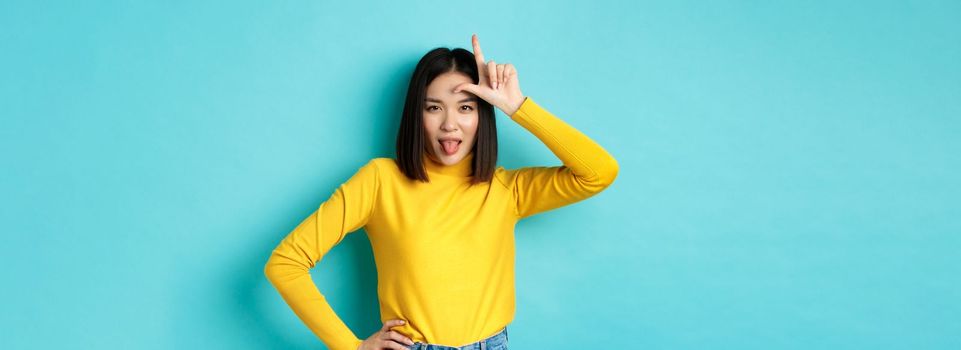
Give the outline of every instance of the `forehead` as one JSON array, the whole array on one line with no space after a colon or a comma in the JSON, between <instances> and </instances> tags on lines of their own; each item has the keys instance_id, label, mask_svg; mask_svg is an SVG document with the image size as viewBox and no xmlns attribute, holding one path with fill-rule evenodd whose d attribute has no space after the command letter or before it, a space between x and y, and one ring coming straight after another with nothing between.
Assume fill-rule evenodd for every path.
<instances>
[{"instance_id":1,"label":"forehead","mask_svg":"<svg viewBox=\"0 0 961 350\"><path fill-rule=\"evenodd\" d=\"M465 83L472 83L473 81L465 74L458 72L447 72L438 76L428 85L426 93L428 98L457 101L474 95L464 91L455 94L453 90L456 86Z\"/></svg>"}]
</instances>

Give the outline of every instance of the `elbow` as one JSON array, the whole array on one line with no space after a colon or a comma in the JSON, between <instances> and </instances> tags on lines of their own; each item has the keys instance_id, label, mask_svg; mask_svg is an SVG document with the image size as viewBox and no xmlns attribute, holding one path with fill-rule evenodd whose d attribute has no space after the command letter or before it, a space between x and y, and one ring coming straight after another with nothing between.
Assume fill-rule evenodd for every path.
<instances>
[{"instance_id":1,"label":"elbow","mask_svg":"<svg viewBox=\"0 0 961 350\"><path fill-rule=\"evenodd\" d=\"M598 181L600 186L600 190L605 189L611 185L617 177L619 172L619 165L616 159L610 156L608 162L598 172Z\"/></svg>"},{"instance_id":2,"label":"elbow","mask_svg":"<svg viewBox=\"0 0 961 350\"><path fill-rule=\"evenodd\" d=\"M277 275L276 264L273 258L273 254L265 264L263 270L264 275L269 282L273 283Z\"/></svg>"},{"instance_id":3,"label":"elbow","mask_svg":"<svg viewBox=\"0 0 961 350\"><path fill-rule=\"evenodd\" d=\"M305 274L309 274L309 268L304 267L292 260L285 257L277 252L273 252L265 264L263 270L264 275L271 284L277 285L278 281L284 281L296 278Z\"/></svg>"},{"instance_id":4,"label":"elbow","mask_svg":"<svg viewBox=\"0 0 961 350\"><path fill-rule=\"evenodd\" d=\"M275 252L270 255L270 257L264 265L264 275L271 284L277 285L277 281L280 281L297 272L296 269L292 269L290 264L280 255Z\"/></svg>"},{"instance_id":5,"label":"elbow","mask_svg":"<svg viewBox=\"0 0 961 350\"><path fill-rule=\"evenodd\" d=\"M593 195L601 192L610 186L616 178L619 172L619 166L617 162L614 158L610 157L602 165L594 167L594 176L581 178L579 180L584 193L589 195Z\"/></svg>"}]
</instances>

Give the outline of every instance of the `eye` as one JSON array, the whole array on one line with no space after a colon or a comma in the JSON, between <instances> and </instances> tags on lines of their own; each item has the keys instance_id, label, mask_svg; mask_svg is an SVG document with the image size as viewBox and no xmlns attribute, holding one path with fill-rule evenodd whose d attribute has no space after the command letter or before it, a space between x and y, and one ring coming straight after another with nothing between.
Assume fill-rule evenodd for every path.
<instances>
[{"instance_id":1,"label":"eye","mask_svg":"<svg viewBox=\"0 0 961 350\"><path fill-rule=\"evenodd\" d=\"M433 108L439 108L436 106L428 106L426 109L429 111L433 111L432 107Z\"/></svg>"},{"instance_id":2,"label":"eye","mask_svg":"<svg viewBox=\"0 0 961 350\"><path fill-rule=\"evenodd\" d=\"M466 109L463 109L464 107L468 108L466 110L469 111L474 109L473 107L468 105L466 105L462 106L462 111Z\"/></svg>"}]
</instances>

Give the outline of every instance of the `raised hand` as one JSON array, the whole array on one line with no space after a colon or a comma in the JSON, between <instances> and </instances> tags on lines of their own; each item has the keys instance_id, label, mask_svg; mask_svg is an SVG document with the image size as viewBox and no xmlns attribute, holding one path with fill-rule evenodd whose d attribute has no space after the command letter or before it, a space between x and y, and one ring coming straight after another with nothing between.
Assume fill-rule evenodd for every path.
<instances>
[{"instance_id":1,"label":"raised hand","mask_svg":"<svg viewBox=\"0 0 961 350\"><path fill-rule=\"evenodd\" d=\"M519 108L525 98L520 89L516 68L511 64L497 64L492 60L486 63L476 34L472 34L473 51L477 65L479 78L478 84L464 83L455 87L454 92L466 91L479 97L498 108L511 117Z\"/></svg>"}]
</instances>

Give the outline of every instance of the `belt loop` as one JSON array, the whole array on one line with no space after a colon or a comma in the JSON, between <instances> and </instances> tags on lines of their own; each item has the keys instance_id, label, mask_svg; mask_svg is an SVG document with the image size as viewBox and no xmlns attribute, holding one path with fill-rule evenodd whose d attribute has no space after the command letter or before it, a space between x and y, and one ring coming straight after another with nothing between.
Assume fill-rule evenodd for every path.
<instances>
[{"instance_id":1,"label":"belt loop","mask_svg":"<svg viewBox=\"0 0 961 350\"><path fill-rule=\"evenodd\" d=\"M480 345L480 350L486 350L486 346L487 342L486 340L483 340Z\"/></svg>"}]
</instances>

